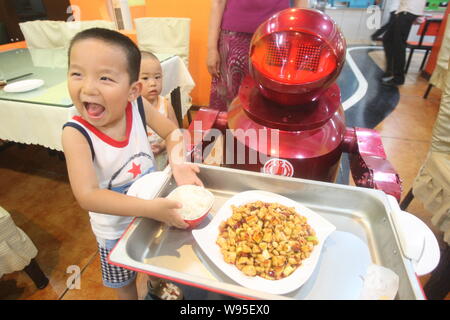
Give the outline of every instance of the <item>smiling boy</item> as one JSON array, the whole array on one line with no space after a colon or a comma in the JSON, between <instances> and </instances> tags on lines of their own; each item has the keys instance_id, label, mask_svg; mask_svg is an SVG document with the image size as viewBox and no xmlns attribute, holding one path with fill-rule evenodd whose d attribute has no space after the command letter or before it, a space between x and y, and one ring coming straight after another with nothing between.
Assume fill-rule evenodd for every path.
<instances>
[{"instance_id":1,"label":"smiling boy","mask_svg":"<svg viewBox=\"0 0 450 320\"><path fill-rule=\"evenodd\" d=\"M142 85L138 80L141 56L139 50L131 40L118 32L99 28L93 28L78 33L71 42L69 49L68 89L72 100L79 114L64 126L62 140L71 188L80 206L89 211L92 229L97 239L101 260L103 281L105 286L117 289L119 299L137 299L137 293L135 281L136 273L107 263L107 256L129 224L134 216L151 218L179 228L186 228L187 225L176 211L181 206L178 202L163 198L145 200L125 195L129 186L140 177L155 170L154 157L147 139L145 124L165 139L173 175L178 185L191 184L203 185L196 175L199 170L197 166L184 162L184 152L182 134L173 123L153 108L145 107L148 102L140 97Z\"/></svg>"}]
</instances>

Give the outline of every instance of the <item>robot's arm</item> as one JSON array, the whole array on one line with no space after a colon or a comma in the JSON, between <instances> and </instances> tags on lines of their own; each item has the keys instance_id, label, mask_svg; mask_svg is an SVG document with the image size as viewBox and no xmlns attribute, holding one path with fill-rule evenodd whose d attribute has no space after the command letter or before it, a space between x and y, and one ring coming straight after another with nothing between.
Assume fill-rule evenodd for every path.
<instances>
[{"instance_id":1,"label":"robot's arm","mask_svg":"<svg viewBox=\"0 0 450 320\"><path fill-rule=\"evenodd\" d=\"M227 112L220 112L217 110L209 108L200 108L198 112L196 113L195 118L190 124L188 130L189 136L188 134L186 150L188 155L188 158L191 162L202 163L209 153L210 148L207 146L216 141L214 140L223 133L226 127L227 116Z\"/></svg>"},{"instance_id":2,"label":"robot's arm","mask_svg":"<svg viewBox=\"0 0 450 320\"><path fill-rule=\"evenodd\" d=\"M350 163L350 169L356 186L378 189L383 191L387 194L394 196L399 202L401 197L401 181L399 176L391 164L386 158L380 135L377 131L369 129L359 128L347 128L344 139L344 152L349 153Z\"/></svg>"}]
</instances>

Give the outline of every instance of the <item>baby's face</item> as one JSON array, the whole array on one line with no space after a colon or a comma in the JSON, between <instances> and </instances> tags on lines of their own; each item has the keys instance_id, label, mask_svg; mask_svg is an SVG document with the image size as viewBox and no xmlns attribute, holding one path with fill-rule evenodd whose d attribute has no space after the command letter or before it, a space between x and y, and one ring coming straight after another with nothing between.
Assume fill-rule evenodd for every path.
<instances>
[{"instance_id":1,"label":"baby's face","mask_svg":"<svg viewBox=\"0 0 450 320\"><path fill-rule=\"evenodd\" d=\"M141 61L140 76L139 75L140 80L143 85L142 94L147 100L151 102L155 101L161 93L162 89L162 71L160 63L156 60L152 58L146 58Z\"/></svg>"},{"instance_id":2,"label":"baby's face","mask_svg":"<svg viewBox=\"0 0 450 320\"><path fill-rule=\"evenodd\" d=\"M125 117L125 109L129 101L134 100L136 96L136 83L130 85L130 79L127 67L127 61L125 53L120 47L106 43L97 39L80 40L73 45L70 54L70 62L68 74L68 87L71 98L77 110L83 118L95 127L107 129L112 127ZM139 92L140 85L137 88Z\"/></svg>"}]
</instances>

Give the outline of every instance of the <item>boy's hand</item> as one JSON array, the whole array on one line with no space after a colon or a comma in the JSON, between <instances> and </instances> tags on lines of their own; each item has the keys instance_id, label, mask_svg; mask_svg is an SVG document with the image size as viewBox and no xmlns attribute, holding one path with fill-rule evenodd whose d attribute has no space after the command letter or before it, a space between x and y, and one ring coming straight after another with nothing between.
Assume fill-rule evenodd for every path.
<instances>
[{"instance_id":1,"label":"boy's hand","mask_svg":"<svg viewBox=\"0 0 450 320\"><path fill-rule=\"evenodd\" d=\"M156 202L155 206L159 209L154 212L156 212L151 218L165 223L170 226L173 226L182 229L186 229L189 225L183 220L181 216L176 210L179 209L183 206L179 202L165 198L158 198L153 200L151 200Z\"/></svg>"},{"instance_id":2,"label":"boy's hand","mask_svg":"<svg viewBox=\"0 0 450 320\"><path fill-rule=\"evenodd\" d=\"M193 185L204 186L201 180L196 175L201 171L197 165L190 163L185 163L181 164L171 164L173 175L178 186L190 184Z\"/></svg>"}]
</instances>

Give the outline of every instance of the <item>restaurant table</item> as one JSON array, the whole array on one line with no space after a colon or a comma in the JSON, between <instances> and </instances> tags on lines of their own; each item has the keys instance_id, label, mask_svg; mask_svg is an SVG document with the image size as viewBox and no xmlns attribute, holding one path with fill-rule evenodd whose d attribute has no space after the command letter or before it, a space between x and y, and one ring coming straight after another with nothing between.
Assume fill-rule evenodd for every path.
<instances>
[{"instance_id":1,"label":"restaurant table","mask_svg":"<svg viewBox=\"0 0 450 320\"><path fill-rule=\"evenodd\" d=\"M31 75L16 80L12 82L30 79L44 79L44 86L31 91L20 93L6 92L0 89L0 139L21 143L39 145L62 152L61 137L62 127L71 117L78 114L71 101L67 86L67 48L49 49L30 49L26 48L0 52L0 78L8 79L30 73ZM183 62L178 56L166 54L156 54L161 63L163 72L163 96L170 95L180 127L187 110L181 106L181 100L180 87L184 93L190 91L195 85L193 80Z\"/></svg>"}]
</instances>

